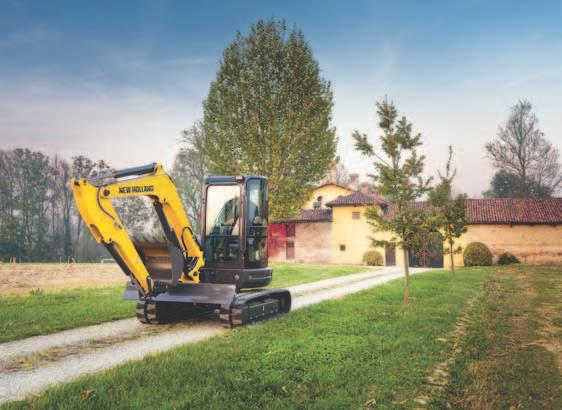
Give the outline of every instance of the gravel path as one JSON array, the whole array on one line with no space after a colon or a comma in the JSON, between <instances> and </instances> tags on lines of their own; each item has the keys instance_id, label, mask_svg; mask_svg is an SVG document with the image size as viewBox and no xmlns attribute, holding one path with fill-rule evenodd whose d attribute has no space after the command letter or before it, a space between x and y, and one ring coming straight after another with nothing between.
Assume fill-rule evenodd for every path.
<instances>
[{"instance_id":1,"label":"gravel path","mask_svg":"<svg viewBox=\"0 0 562 410\"><path fill-rule=\"evenodd\" d=\"M22 398L30 394L37 393L53 385L69 381L84 374L103 370L116 366L130 360L140 359L146 355L158 353L179 345L200 341L227 331L218 323L218 319L212 318L163 326L145 326L132 318L69 330L50 335L33 337L19 341L0 344L0 403ZM402 277L401 270L393 267L385 267L378 270L304 284L289 288L293 297L293 310L326 300L338 298L348 294L357 292ZM424 269L413 269L414 273L421 273Z\"/></svg>"}]
</instances>

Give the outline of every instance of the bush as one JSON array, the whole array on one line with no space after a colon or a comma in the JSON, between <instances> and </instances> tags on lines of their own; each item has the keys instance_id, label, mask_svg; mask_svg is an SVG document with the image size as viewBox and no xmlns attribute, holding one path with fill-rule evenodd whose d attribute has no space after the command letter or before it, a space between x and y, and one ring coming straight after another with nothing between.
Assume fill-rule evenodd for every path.
<instances>
[{"instance_id":1,"label":"bush","mask_svg":"<svg viewBox=\"0 0 562 410\"><path fill-rule=\"evenodd\" d=\"M373 266L382 266L384 261L383 262L383 257L381 253L379 251L373 250L369 250L364 253L363 257L363 261L366 265Z\"/></svg>"},{"instance_id":2,"label":"bush","mask_svg":"<svg viewBox=\"0 0 562 410\"><path fill-rule=\"evenodd\" d=\"M488 266L492 265L492 254L488 247L484 244L480 242L473 242L468 245L464 251L463 255L464 265L467 266Z\"/></svg>"},{"instance_id":3,"label":"bush","mask_svg":"<svg viewBox=\"0 0 562 410\"><path fill-rule=\"evenodd\" d=\"M498 261L498 265L504 265L520 263L519 259L514 255L509 253L510 252L504 252L499 256Z\"/></svg>"}]
</instances>

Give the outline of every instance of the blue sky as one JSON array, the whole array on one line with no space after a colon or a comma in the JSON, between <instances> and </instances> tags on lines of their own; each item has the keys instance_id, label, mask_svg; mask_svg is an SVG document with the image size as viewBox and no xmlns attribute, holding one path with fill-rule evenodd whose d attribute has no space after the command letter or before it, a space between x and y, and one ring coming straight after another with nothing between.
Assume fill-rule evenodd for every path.
<instances>
[{"instance_id":1,"label":"blue sky","mask_svg":"<svg viewBox=\"0 0 562 410\"><path fill-rule=\"evenodd\" d=\"M237 30L244 33L256 18L283 18L302 29L324 74L333 86L335 102L333 122L339 138L339 154L350 171L368 173L370 164L352 149L350 134L355 128L377 137L374 102L388 95L423 135L428 175L444 165L449 143L455 148L458 171L457 189L477 197L486 187L493 172L484 154L483 144L492 138L519 98L528 98L534 105L544 133L560 148L562 144L562 2L497 2L475 1L452 2L306 1L113 2L16 1L4 0L0 17L0 148L25 146L68 157L80 153L107 160L119 167L154 161L170 163L178 144L179 132L201 116L201 103L215 74L224 48L232 41Z\"/></svg>"}]
</instances>

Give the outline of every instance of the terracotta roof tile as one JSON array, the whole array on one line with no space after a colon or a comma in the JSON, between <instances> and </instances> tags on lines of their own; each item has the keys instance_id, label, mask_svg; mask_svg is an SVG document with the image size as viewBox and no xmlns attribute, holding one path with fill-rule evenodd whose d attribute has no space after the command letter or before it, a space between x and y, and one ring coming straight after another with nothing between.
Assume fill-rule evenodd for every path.
<instances>
[{"instance_id":1,"label":"terracotta roof tile","mask_svg":"<svg viewBox=\"0 0 562 410\"><path fill-rule=\"evenodd\" d=\"M499 198L497 199L467 199L467 215L469 224L558 224L562 223L562 198ZM414 202L410 204L411 208L418 210L424 210L430 208L426 202ZM384 215L388 218L392 217L392 207L389 207Z\"/></svg>"},{"instance_id":2,"label":"terracotta roof tile","mask_svg":"<svg viewBox=\"0 0 562 410\"><path fill-rule=\"evenodd\" d=\"M467 199L467 212L469 223L474 224L551 224L562 223L562 198L503 198L499 199Z\"/></svg>"},{"instance_id":3,"label":"terracotta roof tile","mask_svg":"<svg viewBox=\"0 0 562 410\"><path fill-rule=\"evenodd\" d=\"M388 201L384 198L380 196L374 195L367 195L360 192L355 192L348 195L338 197L325 205L330 207L337 206L354 206L377 205L387 205Z\"/></svg>"}]
</instances>

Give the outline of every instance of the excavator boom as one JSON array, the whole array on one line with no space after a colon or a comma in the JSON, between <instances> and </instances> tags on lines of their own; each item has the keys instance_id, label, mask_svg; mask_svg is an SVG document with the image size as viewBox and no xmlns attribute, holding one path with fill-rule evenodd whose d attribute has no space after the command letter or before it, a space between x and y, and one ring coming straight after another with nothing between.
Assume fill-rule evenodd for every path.
<instances>
[{"instance_id":1,"label":"excavator boom","mask_svg":"<svg viewBox=\"0 0 562 410\"><path fill-rule=\"evenodd\" d=\"M179 283L199 283L199 271L205 262L202 251L193 232L174 183L159 164L153 164L142 167L132 168L108 173L91 178L79 178L71 182L74 197L81 216L97 242L103 244L124 271L137 286L140 293L146 295L157 290L160 284L175 286ZM111 203L111 199L146 196L152 203L163 229L171 261L171 277L166 280L153 278L115 210Z\"/></svg>"}]
</instances>

